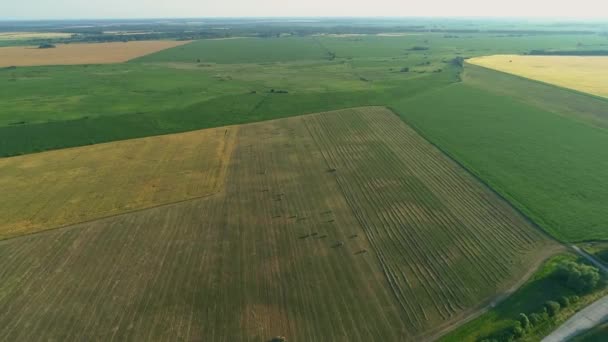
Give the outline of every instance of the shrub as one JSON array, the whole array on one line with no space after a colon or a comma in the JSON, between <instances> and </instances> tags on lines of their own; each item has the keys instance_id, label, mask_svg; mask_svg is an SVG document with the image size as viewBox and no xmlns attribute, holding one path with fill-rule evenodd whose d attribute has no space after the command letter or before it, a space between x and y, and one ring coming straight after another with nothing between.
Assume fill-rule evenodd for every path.
<instances>
[{"instance_id":1,"label":"shrub","mask_svg":"<svg viewBox=\"0 0 608 342\"><path fill-rule=\"evenodd\" d=\"M515 323L510 329L510 334L516 339L520 338L524 336L526 332L519 322Z\"/></svg>"},{"instance_id":2,"label":"shrub","mask_svg":"<svg viewBox=\"0 0 608 342\"><path fill-rule=\"evenodd\" d=\"M544 318L541 314L537 313L531 313L529 319L530 319L530 323L534 326L536 326L544 322Z\"/></svg>"},{"instance_id":3,"label":"shrub","mask_svg":"<svg viewBox=\"0 0 608 342\"><path fill-rule=\"evenodd\" d=\"M405 73L405 72L409 72L409 67L404 67L402 68L401 68L400 72Z\"/></svg>"},{"instance_id":4,"label":"shrub","mask_svg":"<svg viewBox=\"0 0 608 342\"><path fill-rule=\"evenodd\" d=\"M522 328L527 331L528 330L529 330L531 326L530 321L528 317L525 313L520 313L519 315L519 319L518 319L520 323Z\"/></svg>"},{"instance_id":5,"label":"shrub","mask_svg":"<svg viewBox=\"0 0 608 342\"><path fill-rule=\"evenodd\" d=\"M540 321L541 323L545 321L549 320L549 314L548 314L546 306L543 306L541 311L537 313L540 319Z\"/></svg>"},{"instance_id":6,"label":"shrub","mask_svg":"<svg viewBox=\"0 0 608 342\"><path fill-rule=\"evenodd\" d=\"M565 296L561 296L558 300L560 306L564 308L569 306L570 304L570 300L569 298Z\"/></svg>"},{"instance_id":7,"label":"shrub","mask_svg":"<svg viewBox=\"0 0 608 342\"><path fill-rule=\"evenodd\" d=\"M552 301L547 301L545 304L545 306L547 313L550 316L548 317L553 317L557 315L557 314L561 308L560 304L558 302Z\"/></svg>"},{"instance_id":8,"label":"shrub","mask_svg":"<svg viewBox=\"0 0 608 342\"><path fill-rule=\"evenodd\" d=\"M597 288L601 278L597 268L589 265L585 265L570 261L571 262L565 262L559 265L556 271L556 275L564 282L566 286L580 293L585 293Z\"/></svg>"}]
</instances>

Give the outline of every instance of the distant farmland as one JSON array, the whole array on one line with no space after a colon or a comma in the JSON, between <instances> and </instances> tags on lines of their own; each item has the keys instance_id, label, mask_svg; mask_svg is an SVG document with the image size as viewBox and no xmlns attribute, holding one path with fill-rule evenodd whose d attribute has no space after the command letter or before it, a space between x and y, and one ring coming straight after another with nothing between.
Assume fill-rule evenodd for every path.
<instances>
[{"instance_id":1,"label":"distant farmland","mask_svg":"<svg viewBox=\"0 0 608 342\"><path fill-rule=\"evenodd\" d=\"M68 38L72 36L72 33L52 32L0 32L0 41L5 40L16 40L39 39L43 39L64 38Z\"/></svg>"},{"instance_id":2,"label":"distant farmland","mask_svg":"<svg viewBox=\"0 0 608 342\"><path fill-rule=\"evenodd\" d=\"M119 63L138 57L162 50L189 43L185 41L131 41L133 42L105 43L69 44L59 44L54 48L40 49L34 46L18 47L4 47L0 48L0 67L19 66L56 65L87 64L96 64Z\"/></svg>"},{"instance_id":3,"label":"distant farmland","mask_svg":"<svg viewBox=\"0 0 608 342\"><path fill-rule=\"evenodd\" d=\"M468 62L477 65L556 85L604 97L608 97L608 57L604 56L532 56L510 55L495 55L469 59Z\"/></svg>"},{"instance_id":4,"label":"distant farmland","mask_svg":"<svg viewBox=\"0 0 608 342\"><path fill-rule=\"evenodd\" d=\"M338 341L413 340L433 335L511 287L552 251L553 244L503 201L442 154L389 111L379 107L367 107L243 125L229 131L236 141L229 156L223 189L213 195L0 242L0 291L1 323L0 340L30 340L42 337L59 340L164 339L229 341L266 341L279 334L291 340ZM140 169L125 169L119 176L135 178ZM225 137L200 131L187 134L206 134L208 140L221 140ZM171 153L161 149L145 158L159 158ZM58 177L55 182L69 182L70 171L65 169L65 181ZM41 197L40 208L54 203ZM99 206L99 199L90 199L88 206ZM88 211L87 204L73 210ZM52 161L41 159L39 163L52 165ZM112 156L97 154L100 161ZM83 185L74 183L74 194ZM78 170L77 160L69 168ZM175 185L183 180L175 176ZM70 185L62 189L70 194Z\"/></svg>"}]
</instances>

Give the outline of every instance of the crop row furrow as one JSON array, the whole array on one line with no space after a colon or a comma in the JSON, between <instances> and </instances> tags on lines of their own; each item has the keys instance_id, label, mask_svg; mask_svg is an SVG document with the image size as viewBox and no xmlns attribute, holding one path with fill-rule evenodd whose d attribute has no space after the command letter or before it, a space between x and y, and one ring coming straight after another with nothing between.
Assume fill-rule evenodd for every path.
<instances>
[{"instance_id":1,"label":"crop row furrow","mask_svg":"<svg viewBox=\"0 0 608 342\"><path fill-rule=\"evenodd\" d=\"M418 314L418 310L412 303L413 294L411 291L412 286L408 277L403 276L404 281L398 281L398 273L390 261L390 257L386 254L385 249L379 247L383 243L377 240L382 239L373 228L375 224L370 219L374 214L370 212L364 212L367 208L362 208L356 204L355 196L346 196L355 192L351 183L345 182L340 177L336 177L337 182L343 193L345 199L363 228L379 260L388 282L394 294L404 311L411 325L417 329L421 329L423 324L421 319ZM316 122L311 122L305 119L304 122L321 149L328 165L332 167L341 167L345 161L338 159L330 149L327 149L326 137L318 131L321 126ZM402 287L403 282L410 285L407 290Z\"/></svg>"}]
</instances>

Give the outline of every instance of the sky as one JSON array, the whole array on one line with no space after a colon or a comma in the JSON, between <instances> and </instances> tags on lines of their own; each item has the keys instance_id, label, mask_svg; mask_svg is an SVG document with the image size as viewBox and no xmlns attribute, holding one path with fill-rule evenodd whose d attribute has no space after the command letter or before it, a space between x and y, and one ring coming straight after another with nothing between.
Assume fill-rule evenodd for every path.
<instances>
[{"instance_id":1,"label":"sky","mask_svg":"<svg viewBox=\"0 0 608 342\"><path fill-rule=\"evenodd\" d=\"M375 0L371 1L351 0L98 0L0 0L0 19L79 19L102 18L137 18L224 17L278 17L367 16L385 16L398 17L421 16L456 16L475 17L479 16L502 17L537 17L608 18L608 0L426 0Z\"/></svg>"}]
</instances>

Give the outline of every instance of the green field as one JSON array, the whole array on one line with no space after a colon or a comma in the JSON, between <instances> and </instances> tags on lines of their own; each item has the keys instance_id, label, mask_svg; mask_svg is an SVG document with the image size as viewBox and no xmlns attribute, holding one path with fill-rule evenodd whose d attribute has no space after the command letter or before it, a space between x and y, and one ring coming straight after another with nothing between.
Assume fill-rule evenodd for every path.
<instances>
[{"instance_id":1,"label":"green field","mask_svg":"<svg viewBox=\"0 0 608 342\"><path fill-rule=\"evenodd\" d=\"M4 309L0 339L29 340L43 334L50 339L164 339L168 338L265 341L280 334L298 340L370 341L375 339L398 340L421 338L441 332L444 327L471 313L518 282L530 269L559 248L512 208L413 131L393 113L381 107L368 107L232 127L237 143L228 162L224 190L203 198L144 210L0 242L0 265L4 280L0 285L0 304ZM67 175L54 183L65 183L63 193L69 194L70 186L80 188ZM88 201L93 208L106 200L94 197ZM53 204L39 197L41 206ZM43 158L40 165L53 162Z\"/></svg>"},{"instance_id":2,"label":"green field","mask_svg":"<svg viewBox=\"0 0 608 342\"><path fill-rule=\"evenodd\" d=\"M595 35L558 35L510 37L498 37L494 34L460 35L456 38L447 38L442 34L413 34L400 37L365 36L347 37L292 37L276 39L252 39L203 40L147 56L127 64L51 67L32 67L0 70L0 157L88 144L263 120L313 112L365 105L392 105L404 99L433 88L439 88L458 80L450 61L457 56L472 56L490 53L513 53L535 48L576 49L578 43L584 44L584 48L596 48L602 39ZM288 91L288 94L270 94L271 89ZM505 44L491 44L498 39ZM416 46L429 50L413 50ZM399 72L407 67L410 72Z\"/></svg>"},{"instance_id":3,"label":"green field","mask_svg":"<svg viewBox=\"0 0 608 342\"><path fill-rule=\"evenodd\" d=\"M160 62L211 63L255 63L286 62L302 60L318 60L327 57L326 53L312 37L299 38L270 38L266 39L254 38L238 38L232 39L201 40L176 49L170 49L136 59L135 62Z\"/></svg>"},{"instance_id":4,"label":"green field","mask_svg":"<svg viewBox=\"0 0 608 342\"><path fill-rule=\"evenodd\" d=\"M576 102L568 101L560 102L557 97L561 89L555 95L549 94L546 98L556 100L551 104L540 108L527 103L525 94L529 89L535 90L537 83L530 81L530 89L520 79L513 78L519 87L509 91L521 93L518 97L505 96L504 92L495 90L493 72L476 73L475 82L469 82L466 76L464 82L421 95L396 107L406 121L418 129L427 138L439 146L477 175L556 238L567 241L575 241L608 239L608 210L605 205L608 201L608 187L604 181L608 176L608 151L604 148L608 143L608 131L596 125L608 112L608 102L582 94L573 93L587 109L591 119L578 115L570 115L577 107ZM550 94L552 88L542 88Z\"/></svg>"}]
</instances>

